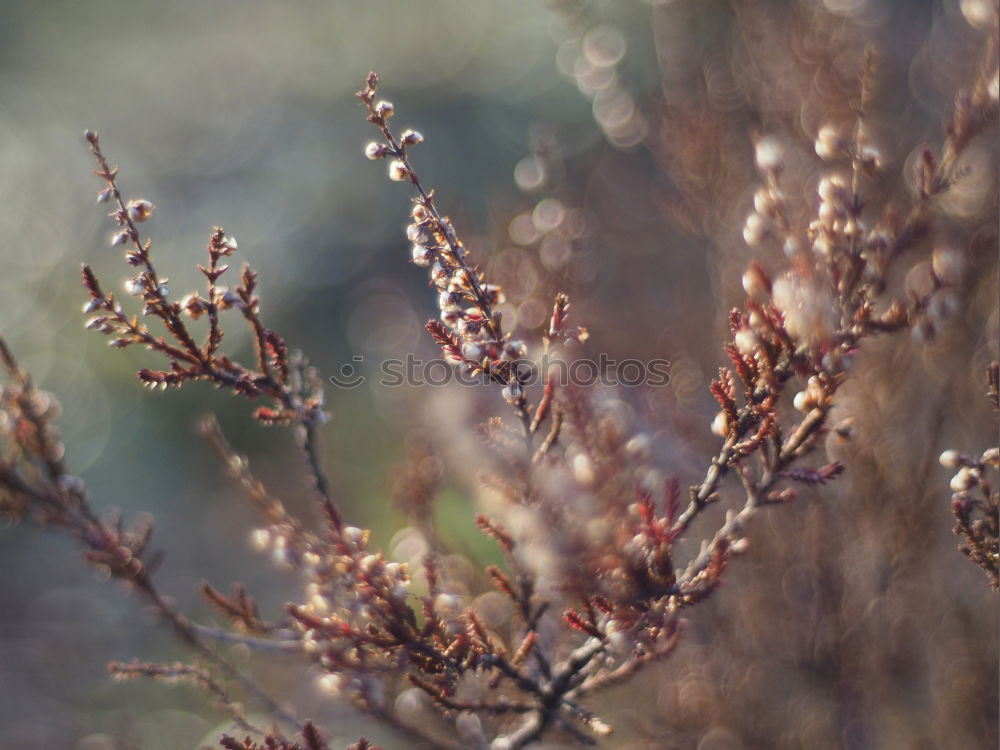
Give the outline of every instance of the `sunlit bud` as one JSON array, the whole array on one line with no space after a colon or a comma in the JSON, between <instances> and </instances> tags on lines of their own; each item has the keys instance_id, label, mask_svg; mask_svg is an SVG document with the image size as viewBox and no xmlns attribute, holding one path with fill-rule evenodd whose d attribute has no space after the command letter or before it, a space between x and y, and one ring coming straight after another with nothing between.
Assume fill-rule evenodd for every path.
<instances>
[{"instance_id":1,"label":"sunlit bud","mask_svg":"<svg viewBox=\"0 0 1000 750\"><path fill-rule=\"evenodd\" d=\"M788 237L783 244L783 251L787 258L793 258L801 252L801 244L797 238L793 237Z\"/></svg>"},{"instance_id":2,"label":"sunlit bud","mask_svg":"<svg viewBox=\"0 0 1000 750\"><path fill-rule=\"evenodd\" d=\"M113 189L109 187L100 191L97 195L97 203L105 203L109 201L113 193Z\"/></svg>"},{"instance_id":3,"label":"sunlit bud","mask_svg":"<svg viewBox=\"0 0 1000 750\"><path fill-rule=\"evenodd\" d=\"M748 296L758 300L770 294L771 288L771 281L760 265L756 263L752 263L745 272L742 278L743 287Z\"/></svg>"},{"instance_id":4,"label":"sunlit bud","mask_svg":"<svg viewBox=\"0 0 1000 750\"><path fill-rule=\"evenodd\" d=\"M347 678L343 675L339 674L324 674L316 680L317 688L323 693L331 697L340 697L347 686L348 682Z\"/></svg>"},{"instance_id":5,"label":"sunlit bud","mask_svg":"<svg viewBox=\"0 0 1000 750\"><path fill-rule=\"evenodd\" d=\"M954 450L946 450L939 455L939 463L946 468L956 469L963 464L960 454Z\"/></svg>"},{"instance_id":6,"label":"sunlit bud","mask_svg":"<svg viewBox=\"0 0 1000 750\"><path fill-rule=\"evenodd\" d=\"M631 438L625 445L625 450L628 455L640 461L648 459L650 455L652 442L649 436L645 434L638 434Z\"/></svg>"},{"instance_id":7,"label":"sunlit bud","mask_svg":"<svg viewBox=\"0 0 1000 750\"><path fill-rule=\"evenodd\" d=\"M439 262L435 262L431 267L430 275L433 283L439 289L448 289L451 281L448 270L443 267Z\"/></svg>"},{"instance_id":8,"label":"sunlit bud","mask_svg":"<svg viewBox=\"0 0 1000 750\"><path fill-rule=\"evenodd\" d=\"M505 386L502 391L502 396L509 404L517 404L522 397L523 393L522 386L515 381Z\"/></svg>"},{"instance_id":9,"label":"sunlit bud","mask_svg":"<svg viewBox=\"0 0 1000 750\"><path fill-rule=\"evenodd\" d=\"M793 407L804 414L810 411L817 405L815 400L812 395L806 390L798 391L793 400Z\"/></svg>"},{"instance_id":10,"label":"sunlit bud","mask_svg":"<svg viewBox=\"0 0 1000 750\"><path fill-rule=\"evenodd\" d=\"M126 207L130 219L135 222L143 222L149 219L155 207L151 202L143 199L136 199L129 202Z\"/></svg>"},{"instance_id":11,"label":"sunlit bud","mask_svg":"<svg viewBox=\"0 0 1000 750\"><path fill-rule=\"evenodd\" d=\"M433 602L435 611L439 614L445 616L449 616L457 614L461 605L461 601L457 596L445 593L439 593L434 598Z\"/></svg>"},{"instance_id":12,"label":"sunlit bud","mask_svg":"<svg viewBox=\"0 0 1000 750\"><path fill-rule=\"evenodd\" d=\"M988 449L982 454L981 463L1000 468L1000 447L993 447Z\"/></svg>"},{"instance_id":13,"label":"sunlit bud","mask_svg":"<svg viewBox=\"0 0 1000 750\"><path fill-rule=\"evenodd\" d=\"M411 249L411 260L416 266L426 267L430 265L433 257L433 253L431 249L425 246L417 244L414 244Z\"/></svg>"},{"instance_id":14,"label":"sunlit bud","mask_svg":"<svg viewBox=\"0 0 1000 750\"><path fill-rule=\"evenodd\" d=\"M992 79L988 86L988 92L993 101L996 102L1000 99L1000 72L997 72Z\"/></svg>"},{"instance_id":15,"label":"sunlit bud","mask_svg":"<svg viewBox=\"0 0 1000 750\"><path fill-rule=\"evenodd\" d=\"M367 541L368 536L368 532L357 527L350 526L345 528L343 534L345 541L359 548L363 548Z\"/></svg>"},{"instance_id":16,"label":"sunlit bud","mask_svg":"<svg viewBox=\"0 0 1000 750\"><path fill-rule=\"evenodd\" d=\"M994 0L961 0L960 7L962 13L968 23L974 28L981 30L988 30L996 27L996 4Z\"/></svg>"},{"instance_id":17,"label":"sunlit bud","mask_svg":"<svg viewBox=\"0 0 1000 750\"><path fill-rule=\"evenodd\" d=\"M231 252L235 252L238 248L238 243L235 237L227 235L223 237L221 242L221 246Z\"/></svg>"},{"instance_id":18,"label":"sunlit bud","mask_svg":"<svg viewBox=\"0 0 1000 750\"><path fill-rule=\"evenodd\" d=\"M378 102L375 106L376 113L381 117L386 119L392 117L394 113L394 107L391 102L383 100Z\"/></svg>"},{"instance_id":19,"label":"sunlit bud","mask_svg":"<svg viewBox=\"0 0 1000 750\"><path fill-rule=\"evenodd\" d=\"M366 157L371 160L376 160L384 157L387 153L387 147L383 144L372 141L366 145L364 151Z\"/></svg>"},{"instance_id":20,"label":"sunlit bud","mask_svg":"<svg viewBox=\"0 0 1000 750\"><path fill-rule=\"evenodd\" d=\"M960 283L964 272L965 263L961 254L955 248L947 247L935 249L932 256L932 268L934 276L943 284L954 285Z\"/></svg>"},{"instance_id":21,"label":"sunlit bud","mask_svg":"<svg viewBox=\"0 0 1000 750\"><path fill-rule=\"evenodd\" d=\"M813 251L818 255L822 257L827 258L831 255L833 247L829 238L824 235L820 235L813 241Z\"/></svg>"},{"instance_id":22,"label":"sunlit bud","mask_svg":"<svg viewBox=\"0 0 1000 750\"><path fill-rule=\"evenodd\" d=\"M738 329L734 336L734 345L737 351L744 356L752 356L756 350L759 343L756 333L749 328L743 328Z\"/></svg>"},{"instance_id":23,"label":"sunlit bud","mask_svg":"<svg viewBox=\"0 0 1000 750\"><path fill-rule=\"evenodd\" d=\"M263 552L267 550L271 543L271 534L269 530L265 529L256 529L251 532L250 541L252 548L259 552Z\"/></svg>"},{"instance_id":24,"label":"sunlit bud","mask_svg":"<svg viewBox=\"0 0 1000 750\"><path fill-rule=\"evenodd\" d=\"M382 569L383 562L380 556L381 555L369 554L362 558L359 564L359 569L364 573L369 575L376 574Z\"/></svg>"},{"instance_id":25,"label":"sunlit bud","mask_svg":"<svg viewBox=\"0 0 1000 750\"><path fill-rule=\"evenodd\" d=\"M595 480L596 476L594 471L593 464L589 457L584 453L579 453L574 456L572 463L573 476L577 483L583 486L591 486Z\"/></svg>"},{"instance_id":26,"label":"sunlit bud","mask_svg":"<svg viewBox=\"0 0 1000 750\"><path fill-rule=\"evenodd\" d=\"M124 284L125 292L131 296L141 297L145 290L145 284L142 276L138 276L136 277L125 280Z\"/></svg>"},{"instance_id":27,"label":"sunlit bud","mask_svg":"<svg viewBox=\"0 0 1000 750\"><path fill-rule=\"evenodd\" d=\"M401 142L406 145L415 145L423 142L424 138L420 133L414 130L408 129L401 134Z\"/></svg>"},{"instance_id":28,"label":"sunlit bud","mask_svg":"<svg viewBox=\"0 0 1000 750\"><path fill-rule=\"evenodd\" d=\"M421 225L417 224L410 224L407 226L406 233L407 239L414 244L424 244L427 239L427 233Z\"/></svg>"},{"instance_id":29,"label":"sunlit bud","mask_svg":"<svg viewBox=\"0 0 1000 750\"><path fill-rule=\"evenodd\" d=\"M768 136L759 139L755 146L755 158L758 168L765 172L769 171L773 171L780 167L784 153L784 147L778 139L772 136Z\"/></svg>"},{"instance_id":30,"label":"sunlit bud","mask_svg":"<svg viewBox=\"0 0 1000 750\"><path fill-rule=\"evenodd\" d=\"M821 221L829 227L839 216L840 212L835 204L824 200L824 201L820 203L818 214Z\"/></svg>"},{"instance_id":31,"label":"sunlit bud","mask_svg":"<svg viewBox=\"0 0 1000 750\"><path fill-rule=\"evenodd\" d=\"M817 191L821 200L832 203L843 204L847 197L847 185L843 178L839 175L829 175L824 177L819 181Z\"/></svg>"},{"instance_id":32,"label":"sunlit bud","mask_svg":"<svg viewBox=\"0 0 1000 750\"><path fill-rule=\"evenodd\" d=\"M319 594L314 594L309 601L309 608L314 615L323 616L329 611L329 601L323 596Z\"/></svg>"},{"instance_id":33,"label":"sunlit bud","mask_svg":"<svg viewBox=\"0 0 1000 750\"><path fill-rule=\"evenodd\" d=\"M859 149L858 158L865 164L871 167L877 168L883 165L883 157L881 151L876 147L867 143Z\"/></svg>"},{"instance_id":34,"label":"sunlit bud","mask_svg":"<svg viewBox=\"0 0 1000 750\"><path fill-rule=\"evenodd\" d=\"M758 213L754 212L748 216L743 230L743 237L746 244L752 246L760 244L766 236L768 231L768 221Z\"/></svg>"},{"instance_id":35,"label":"sunlit bud","mask_svg":"<svg viewBox=\"0 0 1000 750\"><path fill-rule=\"evenodd\" d=\"M129 237L129 233L126 229L115 234L112 239L111 245L113 247L122 245L126 243Z\"/></svg>"},{"instance_id":36,"label":"sunlit bud","mask_svg":"<svg viewBox=\"0 0 1000 750\"><path fill-rule=\"evenodd\" d=\"M411 211L411 214L414 221L418 223L424 223L431 219L431 215L427 208L422 203L415 203Z\"/></svg>"},{"instance_id":37,"label":"sunlit bud","mask_svg":"<svg viewBox=\"0 0 1000 750\"><path fill-rule=\"evenodd\" d=\"M439 292L438 298L438 307L442 310L450 309L458 307L458 302L461 301L461 297L452 292L446 290Z\"/></svg>"},{"instance_id":38,"label":"sunlit bud","mask_svg":"<svg viewBox=\"0 0 1000 750\"><path fill-rule=\"evenodd\" d=\"M404 162L398 159L394 159L389 165L388 172L390 180L395 181L403 181L408 177L409 173Z\"/></svg>"},{"instance_id":39,"label":"sunlit bud","mask_svg":"<svg viewBox=\"0 0 1000 750\"><path fill-rule=\"evenodd\" d=\"M767 216L773 214L777 207L777 199L773 192L768 187L759 187L755 193L754 198L754 206L756 211L761 214Z\"/></svg>"},{"instance_id":40,"label":"sunlit bud","mask_svg":"<svg viewBox=\"0 0 1000 750\"><path fill-rule=\"evenodd\" d=\"M978 469L970 467L964 466L954 475L950 483L951 489L956 492L965 491L970 489L978 484L980 480L980 473Z\"/></svg>"},{"instance_id":41,"label":"sunlit bud","mask_svg":"<svg viewBox=\"0 0 1000 750\"><path fill-rule=\"evenodd\" d=\"M200 296L196 291L181 299L180 306L192 319L197 319L203 315L208 309L207 303Z\"/></svg>"},{"instance_id":42,"label":"sunlit bud","mask_svg":"<svg viewBox=\"0 0 1000 750\"><path fill-rule=\"evenodd\" d=\"M227 310L241 301L239 296L234 292L226 287L222 287L217 290L219 292L218 296L217 303L223 310Z\"/></svg>"},{"instance_id":43,"label":"sunlit bud","mask_svg":"<svg viewBox=\"0 0 1000 750\"><path fill-rule=\"evenodd\" d=\"M88 314L94 312L102 306L103 300L98 298L93 298L83 305L82 310L84 314Z\"/></svg>"},{"instance_id":44,"label":"sunlit bud","mask_svg":"<svg viewBox=\"0 0 1000 750\"><path fill-rule=\"evenodd\" d=\"M831 160L837 157L844 147L844 144L837 131L832 125L824 125L819 132L815 144L815 150L818 156L824 160Z\"/></svg>"},{"instance_id":45,"label":"sunlit bud","mask_svg":"<svg viewBox=\"0 0 1000 750\"><path fill-rule=\"evenodd\" d=\"M711 433L724 437L728 434L729 428L729 418L725 411L719 411L716 415L711 424Z\"/></svg>"},{"instance_id":46,"label":"sunlit bud","mask_svg":"<svg viewBox=\"0 0 1000 750\"><path fill-rule=\"evenodd\" d=\"M467 360L478 362L482 359L485 351L483 346L479 343L466 341L462 344L461 348L462 356Z\"/></svg>"},{"instance_id":47,"label":"sunlit bud","mask_svg":"<svg viewBox=\"0 0 1000 750\"><path fill-rule=\"evenodd\" d=\"M463 320L465 314L464 311L456 307L450 307L441 311L440 319L447 325L459 329L460 334L463 331L462 326L459 325Z\"/></svg>"}]
</instances>

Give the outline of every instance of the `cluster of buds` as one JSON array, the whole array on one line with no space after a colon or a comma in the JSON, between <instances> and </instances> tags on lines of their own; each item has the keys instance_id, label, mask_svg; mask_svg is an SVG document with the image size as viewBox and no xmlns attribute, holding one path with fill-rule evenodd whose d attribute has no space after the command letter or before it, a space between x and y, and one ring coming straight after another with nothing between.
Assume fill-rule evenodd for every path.
<instances>
[{"instance_id":1,"label":"cluster of buds","mask_svg":"<svg viewBox=\"0 0 1000 750\"><path fill-rule=\"evenodd\" d=\"M504 387L503 397L523 411L526 405L517 361L527 356L527 346L502 330L502 314L494 308L506 300L500 285L488 283L476 265L471 262L468 250L459 238L450 220L438 211L432 191L425 190L410 162L408 148L423 141L423 136L416 131L407 129L397 138L388 123L394 112L393 104L383 100L376 100L377 74L371 73L358 96L368 109L368 120L380 130L384 141L369 143L364 150L369 160L389 159L389 178L394 181L410 180L417 193L405 235L411 244L410 259L413 264L428 269L431 287L436 290L440 319L429 321L426 326L439 345L446 360L475 374L483 374Z\"/></svg>"},{"instance_id":2,"label":"cluster of buds","mask_svg":"<svg viewBox=\"0 0 1000 750\"><path fill-rule=\"evenodd\" d=\"M984 452L978 459L949 449L940 455L941 465L956 472L949 483L952 491L952 510L957 522L954 531L965 539L959 549L987 573L994 588L1000 588L1000 492L988 481L987 472L995 474L1000 468L1000 448L992 447Z\"/></svg>"}]
</instances>

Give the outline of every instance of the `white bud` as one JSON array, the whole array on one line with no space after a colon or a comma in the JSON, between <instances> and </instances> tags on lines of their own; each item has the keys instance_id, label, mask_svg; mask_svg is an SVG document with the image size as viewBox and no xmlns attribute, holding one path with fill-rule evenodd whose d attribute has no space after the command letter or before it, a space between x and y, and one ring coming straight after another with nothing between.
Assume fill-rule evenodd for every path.
<instances>
[{"instance_id":1,"label":"white bud","mask_svg":"<svg viewBox=\"0 0 1000 750\"><path fill-rule=\"evenodd\" d=\"M467 341L462 344L461 349L462 354L465 359L475 362L480 362L484 355L484 349L481 344L474 342Z\"/></svg>"},{"instance_id":2,"label":"white bud","mask_svg":"<svg viewBox=\"0 0 1000 750\"><path fill-rule=\"evenodd\" d=\"M766 236L768 231L769 225L768 221L758 213L754 212L748 216L743 230L743 237L746 244L752 246L760 244Z\"/></svg>"},{"instance_id":3,"label":"white bud","mask_svg":"<svg viewBox=\"0 0 1000 750\"><path fill-rule=\"evenodd\" d=\"M348 681L344 675L338 674L324 674L316 680L316 687L323 693L331 697L336 698L341 697L343 691L347 685Z\"/></svg>"},{"instance_id":4,"label":"white bud","mask_svg":"<svg viewBox=\"0 0 1000 750\"><path fill-rule=\"evenodd\" d=\"M824 160L828 161L837 157L843 149L844 144L837 131L832 125L824 125L819 132L815 144L815 150L818 156Z\"/></svg>"},{"instance_id":5,"label":"white bud","mask_svg":"<svg viewBox=\"0 0 1000 750\"><path fill-rule=\"evenodd\" d=\"M502 391L502 397L509 403L513 405L517 404L521 398L523 393L523 390L520 384L514 381L504 387Z\"/></svg>"},{"instance_id":6,"label":"white bud","mask_svg":"<svg viewBox=\"0 0 1000 750\"><path fill-rule=\"evenodd\" d=\"M955 492L959 492L968 490L977 485L980 480L980 473L978 469L970 467L964 466L959 469L950 482L951 489Z\"/></svg>"},{"instance_id":7,"label":"white bud","mask_svg":"<svg viewBox=\"0 0 1000 750\"><path fill-rule=\"evenodd\" d=\"M772 136L766 136L758 140L755 146L755 158L758 168L766 172L773 171L781 166L784 151L784 147L778 139Z\"/></svg>"},{"instance_id":8,"label":"white bud","mask_svg":"<svg viewBox=\"0 0 1000 750\"><path fill-rule=\"evenodd\" d=\"M376 113L381 117L387 119L393 116L394 112L394 107L391 102L383 100L378 102L375 106Z\"/></svg>"},{"instance_id":9,"label":"white bud","mask_svg":"<svg viewBox=\"0 0 1000 750\"><path fill-rule=\"evenodd\" d=\"M406 129L401 135L401 140L404 145L415 145L423 142L424 138L419 132L411 129Z\"/></svg>"},{"instance_id":10,"label":"white bud","mask_svg":"<svg viewBox=\"0 0 1000 750\"><path fill-rule=\"evenodd\" d=\"M743 288L749 297L759 300L770 293L771 285L770 280L759 265L753 263L745 272L742 278Z\"/></svg>"},{"instance_id":11,"label":"white bud","mask_svg":"<svg viewBox=\"0 0 1000 750\"><path fill-rule=\"evenodd\" d=\"M965 266L963 257L954 247L935 248L932 257L932 269L935 277L944 284L955 285L961 282Z\"/></svg>"},{"instance_id":12,"label":"white bud","mask_svg":"<svg viewBox=\"0 0 1000 750\"><path fill-rule=\"evenodd\" d=\"M385 156L386 150L384 145L373 141L366 145L364 151L366 157L371 160L376 160Z\"/></svg>"},{"instance_id":13,"label":"white bud","mask_svg":"<svg viewBox=\"0 0 1000 750\"><path fill-rule=\"evenodd\" d=\"M399 182L407 179L409 173L404 162L398 159L394 159L389 165L388 172L390 180Z\"/></svg>"},{"instance_id":14,"label":"white bud","mask_svg":"<svg viewBox=\"0 0 1000 750\"><path fill-rule=\"evenodd\" d=\"M425 267L429 266L433 257L433 253L431 249L425 246L417 244L414 244L411 249L411 259L414 264L418 266Z\"/></svg>"},{"instance_id":15,"label":"white bud","mask_svg":"<svg viewBox=\"0 0 1000 750\"><path fill-rule=\"evenodd\" d=\"M881 151L876 146L869 144L865 144L859 149L858 158L863 162L871 167L877 168L883 166L884 159Z\"/></svg>"},{"instance_id":16,"label":"white bud","mask_svg":"<svg viewBox=\"0 0 1000 750\"><path fill-rule=\"evenodd\" d=\"M750 328L741 328L734 334L734 345L737 351L744 356L752 356L756 350L759 342L757 335Z\"/></svg>"},{"instance_id":17,"label":"white bud","mask_svg":"<svg viewBox=\"0 0 1000 750\"><path fill-rule=\"evenodd\" d=\"M946 450L939 455L939 463L946 468L957 469L962 463L960 454L954 450Z\"/></svg>"},{"instance_id":18,"label":"white bud","mask_svg":"<svg viewBox=\"0 0 1000 750\"><path fill-rule=\"evenodd\" d=\"M803 413L809 412L815 405L815 403L811 396L807 391L803 390L798 392L793 399L793 407L797 410Z\"/></svg>"},{"instance_id":19,"label":"white bud","mask_svg":"<svg viewBox=\"0 0 1000 750\"><path fill-rule=\"evenodd\" d=\"M777 206L777 198L773 192L767 187L761 187L755 192L754 199L754 206L756 211L761 214L766 216L772 214L775 210Z\"/></svg>"},{"instance_id":20,"label":"white bud","mask_svg":"<svg viewBox=\"0 0 1000 750\"><path fill-rule=\"evenodd\" d=\"M573 476L577 483L583 486L588 486L592 485L596 478L592 462L585 453L579 453L573 458L572 465Z\"/></svg>"},{"instance_id":21,"label":"white bud","mask_svg":"<svg viewBox=\"0 0 1000 750\"><path fill-rule=\"evenodd\" d=\"M729 418L725 411L719 411L716 415L711 424L711 432L719 436L723 437L727 436L729 429Z\"/></svg>"},{"instance_id":22,"label":"white bud","mask_svg":"<svg viewBox=\"0 0 1000 750\"><path fill-rule=\"evenodd\" d=\"M155 207L152 203L147 200L141 199L137 199L129 202L126 207L127 212L130 219L135 222L143 222L149 219Z\"/></svg>"}]
</instances>

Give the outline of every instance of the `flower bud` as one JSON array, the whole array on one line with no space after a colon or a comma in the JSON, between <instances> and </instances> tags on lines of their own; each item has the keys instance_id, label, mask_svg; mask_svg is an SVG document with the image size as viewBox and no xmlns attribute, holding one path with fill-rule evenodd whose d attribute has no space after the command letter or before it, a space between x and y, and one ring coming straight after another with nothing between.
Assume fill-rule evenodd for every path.
<instances>
[{"instance_id":1,"label":"flower bud","mask_svg":"<svg viewBox=\"0 0 1000 750\"><path fill-rule=\"evenodd\" d=\"M980 480L980 473L978 469L970 467L964 466L954 475L950 483L951 489L955 492L959 492L969 490L978 484Z\"/></svg>"},{"instance_id":2,"label":"flower bud","mask_svg":"<svg viewBox=\"0 0 1000 750\"><path fill-rule=\"evenodd\" d=\"M727 436L729 429L729 418L725 411L719 411L716 415L711 424L711 432L719 436L723 437Z\"/></svg>"},{"instance_id":3,"label":"flower bud","mask_svg":"<svg viewBox=\"0 0 1000 750\"><path fill-rule=\"evenodd\" d=\"M419 132L411 129L406 129L401 135L401 142L405 145L415 145L423 142L424 138Z\"/></svg>"},{"instance_id":4,"label":"flower bud","mask_svg":"<svg viewBox=\"0 0 1000 750\"><path fill-rule=\"evenodd\" d=\"M747 217L743 232L743 237L746 244L752 246L760 244L766 236L769 228L767 219L755 212Z\"/></svg>"},{"instance_id":5,"label":"flower bud","mask_svg":"<svg viewBox=\"0 0 1000 750\"><path fill-rule=\"evenodd\" d=\"M509 403L513 405L518 403L524 393L520 383L513 381L503 388L502 393L503 398Z\"/></svg>"},{"instance_id":6,"label":"flower bud","mask_svg":"<svg viewBox=\"0 0 1000 750\"><path fill-rule=\"evenodd\" d=\"M430 265L433 257L433 253L431 249L425 246L417 244L414 244L411 249L411 259L414 264L421 267L426 267Z\"/></svg>"},{"instance_id":7,"label":"flower bud","mask_svg":"<svg viewBox=\"0 0 1000 750\"><path fill-rule=\"evenodd\" d=\"M830 125L824 125L820 129L815 142L815 151L820 158L826 161L836 158L842 151L845 145L834 126Z\"/></svg>"},{"instance_id":8,"label":"flower bud","mask_svg":"<svg viewBox=\"0 0 1000 750\"><path fill-rule=\"evenodd\" d=\"M137 199L129 202L126 207L129 217L132 221L140 223L149 219L155 207L151 202L143 199Z\"/></svg>"},{"instance_id":9,"label":"flower bud","mask_svg":"<svg viewBox=\"0 0 1000 750\"><path fill-rule=\"evenodd\" d=\"M402 160L396 159L389 163L388 173L390 180L399 182L404 180L408 177L409 172L405 164Z\"/></svg>"},{"instance_id":10,"label":"flower bud","mask_svg":"<svg viewBox=\"0 0 1000 750\"><path fill-rule=\"evenodd\" d=\"M784 147L778 139L772 136L766 136L757 141L755 147L755 160L759 169L765 172L773 171L777 169L781 166L784 153Z\"/></svg>"},{"instance_id":11,"label":"flower bud","mask_svg":"<svg viewBox=\"0 0 1000 750\"><path fill-rule=\"evenodd\" d=\"M955 469L959 468L962 464L961 456L956 450L946 450L939 455L939 462L943 467L948 468Z\"/></svg>"}]
</instances>

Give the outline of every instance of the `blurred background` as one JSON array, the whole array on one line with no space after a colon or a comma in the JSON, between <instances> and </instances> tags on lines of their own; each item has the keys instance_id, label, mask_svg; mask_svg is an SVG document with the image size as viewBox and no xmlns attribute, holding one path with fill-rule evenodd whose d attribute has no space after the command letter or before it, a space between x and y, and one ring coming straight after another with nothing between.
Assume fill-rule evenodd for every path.
<instances>
[{"instance_id":1,"label":"blurred background","mask_svg":"<svg viewBox=\"0 0 1000 750\"><path fill-rule=\"evenodd\" d=\"M274 617L299 585L247 545L256 520L193 428L199 417L215 412L231 440L278 495L307 515L310 511L290 433L248 420L251 406L199 384L152 395L134 379L135 369L162 364L141 349L111 352L104 337L84 330L79 265L86 261L116 293L127 276L83 141L84 128L97 130L128 198L147 198L158 207L144 229L173 296L201 287L197 270L214 224L239 240L237 257L259 270L263 318L327 376L358 355L368 383L354 390L329 389L324 454L346 515L391 550L408 520L393 498L394 466L418 445L431 444L445 463L438 521L476 563L491 552L473 529L477 460L454 425L502 411L495 394L377 386L377 362L386 357L435 357L422 323L437 312L424 275L409 266L404 231L410 195L362 154L373 133L353 95L370 69L379 70L398 125L423 132L414 163L476 256L507 289L504 324L534 338L557 289L573 295L575 322L591 328L593 353L671 360L670 387L616 394L632 428L650 434L657 465L691 483L716 445L707 428L716 409L706 386L720 364L728 308L741 302L740 275L752 257L774 271L786 263L779 248L747 248L740 233L756 186L752 142L765 133L785 139L794 179L808 187L825 168L811 152L820 125L853 123L854 80L867 42L879 51L878 87L870 121L887 168L872 184L873 204L908 200L907 167L922 147L941 141L941 123L959 86L970 81L996 11L992 0L769 2L419 2L45 2L3 0L0 57L0 331L42 386L59 398L69 463L86 481L96 506L156 516L156 545L168 552L160 586L198 619L214 618L194 590L201 579L223 588L240 579ZM855 441L828 447L849 469L843 480L756 522L753 552L732 568L727 587L695 613L684 644L668 662L601 700L618 732L607 747L745 748L985 748L997 744L997 606L983 575L958 555L949 508L948 474L935 460L945 447L977 454L996 441L997 425L983 398L985 365L997 356L996 145L994 130L970 146L963 186L941 209L941 231L913 252L895 283L917 284L935 244L952 243L963 252L965 273L951 313L930 341L899 337L870 343L843 393L840 418L855 418ZM124 592L97 579L67 536L23 526L0 531L0 747L41 746L81 750L197 748L227 724L190 688L110 681L103 667L111 660L183 658L184 652ZM310 681L276 672L283 694L321 722L335 744L365 733L392 746L395 738L318 695ZM239 358L250 355L247 336L234 318L226 328L225 349Z\"/></svg>"}]
</instances>

